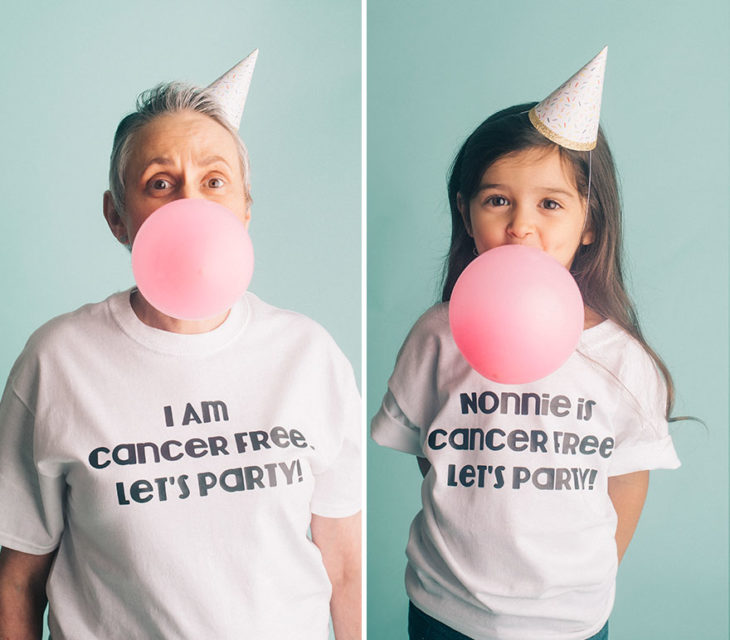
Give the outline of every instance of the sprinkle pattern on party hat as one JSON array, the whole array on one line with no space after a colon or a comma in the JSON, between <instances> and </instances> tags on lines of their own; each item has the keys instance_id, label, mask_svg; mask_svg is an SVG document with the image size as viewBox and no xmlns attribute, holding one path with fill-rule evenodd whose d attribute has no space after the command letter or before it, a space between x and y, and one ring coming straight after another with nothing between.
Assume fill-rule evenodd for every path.
<instances>
[{"instance_id":1,"label":"sprinkle pattern on party hat","mask_svg":"<svg viewBox=\"0 0 730 640\"><path fill-rule=\"evenodd\" d=\"M228 121L235 129L239 127L259 50L257 49L212 83L208 87L221 106Z\"/></svg>"},{"instance_id":2,"label":"sprinkle pattern on party hat","mask_svg":"<svg viewBox=\"0 0 730 640\"><path fill-rule=\"evenodd\" d=\"M602 51L579 71L541 102L529 111L529 118L534 127L550 140L563 147L575 150L591 150L596 146L607 51L605 46Z\"/></svg>"}]
</instances>

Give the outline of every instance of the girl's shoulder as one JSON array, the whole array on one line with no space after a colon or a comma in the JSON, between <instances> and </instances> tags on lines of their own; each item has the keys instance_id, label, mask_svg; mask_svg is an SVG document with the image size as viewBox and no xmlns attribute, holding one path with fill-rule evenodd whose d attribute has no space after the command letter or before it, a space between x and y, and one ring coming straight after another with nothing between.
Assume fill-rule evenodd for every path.
<instances>
[{"instance_id":1,"label":"girl's shoulder","mask_svg":"<svg viewBox=\"0 0 730 640\"><path fill-rule=\"evenodd\" d=\"M403 357L408 353L412 353L414 358L423 360L430 354L436 356L441 351L444 344L454 344L449 324L449 307L448 302L435 304L424 312L416 321L407 334L399 353L399 358Z\"/></svg>"},{"instance_id":2,"label":"girl's shoulder","mask_svg":"<svg viewBox=\"0 0 730 640\"><path fill-rule=\"evenodd\" d=\"M422 334L437 335L441 335L445 333L450 333L449 320L449 302L442 302L433 305L422 314L415 323L410 331L410 335L418 335Z\"/></svg>"},{"instance_id":3,"label":"girl's shoulder","mask_svg":"<svg viewBox=\"0 0 730 640\"><path fill-rule=\"evenodd\" d=\"M663 399L666 393L666 384L653 359L640 342L614 321L608 319L584 331L577 348L578 353L599 366L635 397L649 397L653 399L659 398L659 404L663 404Z\"/></svg>"},{"instance_id":4,"label":"girl's shoulder","mask_svg":"<svg viewBox=\"0 0 730 640\"><path fill-rule=\"evenodd\" d=\"M578 350L601 356L619 363L627 358L651 361L651 358L639 341L613 320L607 319L583 331L578 346Z\"/></svg>"}]
</instances>

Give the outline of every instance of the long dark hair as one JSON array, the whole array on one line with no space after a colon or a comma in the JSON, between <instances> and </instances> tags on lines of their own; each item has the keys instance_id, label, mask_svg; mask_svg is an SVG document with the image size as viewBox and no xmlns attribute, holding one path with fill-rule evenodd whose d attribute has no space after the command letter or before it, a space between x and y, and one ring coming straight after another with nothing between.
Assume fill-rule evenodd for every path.
<instances>
[{"instance_id":1,"label":"long dark hair","mask_svg":"<svg viewBox=\"0 0 730 640\"><path fill-rule=\"evenodd\" d=\"M585 305L603 317L613 320L640 343L653 360L665 379L667 387L666 416L670 415L674 399L674 386L670 373L661 358L647 343L642 333L635 308L625 288L622 267L622 213L616 172L611 152L603 133L599 128L596 148L591 151L574 151L558 146L538 132L530 122L527 113L536 103L527 103L513 106L495 113L478 126L461 147L452 165L448 185L448 192L452 223L452 236L448 255L444 269L442 301L449 301L455 283L461 273L475 257L475 242L468 233L457 204L457 194L461 195L462 202L469 203L477 190L484 173L498 158L529 149L557 149L565 165L571 168L578 192L589 205L587 228L592 229L593 243L579 247L570 269L580 289ZM590 194L588 188L589 172L591 177Z\"/></svg>"}]
</instances>

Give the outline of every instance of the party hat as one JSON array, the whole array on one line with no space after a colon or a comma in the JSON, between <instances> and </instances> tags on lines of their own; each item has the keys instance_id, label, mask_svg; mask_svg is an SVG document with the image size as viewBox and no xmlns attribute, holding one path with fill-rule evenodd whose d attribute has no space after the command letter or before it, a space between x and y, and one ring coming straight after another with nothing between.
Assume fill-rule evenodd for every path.
<instances>
[{"instance_id":1,"label":"party hat","mask_svg":"<svg viewBox=\"0 0 730 640\"><path fill-rule=\"evenodd\" d=\"M221 106L228 121L235 129L239 127L259 50L257 49L212 83L208 87Z\"/></svg>"},{"instance_id":2,"label":"party hat","mask_svg":"<svg viewBox=\"0 0 730 640\"><path fill-rule=\"evenodd\" d=\"M591 150L596 146L607 51L605 46L599 54L568 80L541 102L529 111L529 119L536 129L550 140L563 147L575 150Z\"/></svg>"}]
</instances>

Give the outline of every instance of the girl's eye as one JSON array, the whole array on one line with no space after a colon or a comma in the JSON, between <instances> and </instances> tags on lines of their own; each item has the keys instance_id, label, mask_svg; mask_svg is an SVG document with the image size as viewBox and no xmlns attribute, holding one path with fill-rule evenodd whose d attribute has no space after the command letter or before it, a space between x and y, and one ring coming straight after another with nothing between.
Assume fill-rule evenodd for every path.
<instances>
[{"instance_id":1,"label":"girl's eye","mask_svg":"<svg viewBox=\"0 0 730 640\"><path fill-rule=\"evenodd\" d=\"M222 178L218 177L214 177L208 180L208 185L210 188L217 189L222 188L225 184Z\"/></svg>"},{"instance_id":2,"label":"girl's eye","mask_svg":"<svg viewBox=\"0 0 730 640\"><path fill-rule=\"evenodd\" d=\"M508 203L507 199L502 196L498 195L492 195L487 198L485 202L486 204L497 207L506 206Z\"/></svg>"},{"instance_id":3,"label":"girl's eye","mask_svg":"<svg viewBox=\"0 0 730 640\"><path fill-rule=\"evenodd\" d=\"M556 210L561 208L560 204L554 200L550 199L545 199L543 202L543 206L545 209L552 210Z\"/></svg>"}]
</instances>

